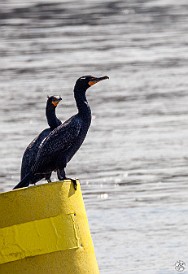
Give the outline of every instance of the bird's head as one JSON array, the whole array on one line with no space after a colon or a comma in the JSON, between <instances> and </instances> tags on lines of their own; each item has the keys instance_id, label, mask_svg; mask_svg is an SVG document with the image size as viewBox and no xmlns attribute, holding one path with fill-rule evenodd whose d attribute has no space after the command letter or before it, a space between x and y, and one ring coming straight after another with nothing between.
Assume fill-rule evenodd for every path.
<instances>
[{"instance_id":1,"label":"bird's head","mask_svg":"<svg viewBox=\"0 0 188 274\"><path fill-rule=\"evenodd\" d=\"M60 96L47 96L47 107L49 107L56 108L59 103L62 99Z\"/></svg>"},{"instance_id":2,"label":"bird's head","mask_svg":"<svg viewBox=\"0 0 188 274\"><path fill-rule=\"evenodd\" d=\"M89 75L85 76L80 77L77 81L76 80L75 89L86 91L89 87L90 87L103 80L108 79L110 78L107 76L100 77L96 77Z\"/></svg>"}]
</instances>

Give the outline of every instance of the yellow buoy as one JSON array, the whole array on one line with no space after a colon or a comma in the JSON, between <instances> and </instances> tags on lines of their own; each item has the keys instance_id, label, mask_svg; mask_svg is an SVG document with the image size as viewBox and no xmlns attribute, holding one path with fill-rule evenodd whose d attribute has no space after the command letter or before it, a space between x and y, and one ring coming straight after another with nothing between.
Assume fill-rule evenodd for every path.
<instances>
[{"instance_id":1,"label":"yellow buoy","mask_svg":"<svg viewBox=\"0 0 188 274\"><path fill-rule=\"evenodd\" d=\"M81 191L79 181L77 181L77 190L75 191L70 180L60 182L50 183L12 191L0 194L0 274L88 274L98 274L99 271L96 259L88 222Z\"/></svg>"}]
</instances>

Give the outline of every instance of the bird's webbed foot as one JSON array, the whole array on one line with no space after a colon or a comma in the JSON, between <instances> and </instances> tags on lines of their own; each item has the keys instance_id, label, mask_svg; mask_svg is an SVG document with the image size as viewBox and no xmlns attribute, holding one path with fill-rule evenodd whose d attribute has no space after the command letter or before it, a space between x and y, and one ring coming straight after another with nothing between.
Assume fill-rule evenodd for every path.
<instances>
[{"instance_id":1,"label":"bird's webbed foot","mask_svg":"<svg viewBox=\"0 0 188 274\"><path fill-rule=\"evenodd\" d=\"M73 184L74 189L77 190L77 180L75 179L70 178L66 177L65 172L64 170L57 170L57 175L59 180L71 180L71 181Z\"/></svg>"},{"instance_id":2,"label":"bird's webbed foot","mask_svg":"<svg viewBox=\"0 0 188 274\"><path fill-rule=\"evenodd\" d=\"M66 178L66 179L70 179L72 181L74 189L77 190L77 180L75 179L70 178Z\"/></svg>"}]
</instances>

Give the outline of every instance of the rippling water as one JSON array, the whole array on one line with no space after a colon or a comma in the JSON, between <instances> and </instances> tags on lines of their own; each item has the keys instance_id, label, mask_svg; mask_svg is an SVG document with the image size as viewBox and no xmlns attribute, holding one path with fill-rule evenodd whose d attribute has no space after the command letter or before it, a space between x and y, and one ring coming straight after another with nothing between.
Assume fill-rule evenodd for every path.
<instances>
[{"instance_id":1,"label":"rippling water","mask_svg":"<svg viewBox=\"0 0 188 274\"><path fill-rule=\"evenodd\" d=\"M187 268L183 273L188 273L188 149L188 0L149 0L101 1L96 0L86 1L62 1L32 0L28 2L21 0L0 0L0 57L0 100L1 104L0 115L1 136L0 149L0 191L8 191L18 182L21 158L26 145L46 126L44 111L47 94L60 94L63 100L57 111L59 119L65 120L76 112L72 91L76 79L84 74L109 75L110 79L91 88L87 93L93 116L92 124L85 143L67 167L67 175L80 178L101 274L155 274L171 274L176 273L174 264L179 260L184 260Z\"/></svg>"}]
</instances>

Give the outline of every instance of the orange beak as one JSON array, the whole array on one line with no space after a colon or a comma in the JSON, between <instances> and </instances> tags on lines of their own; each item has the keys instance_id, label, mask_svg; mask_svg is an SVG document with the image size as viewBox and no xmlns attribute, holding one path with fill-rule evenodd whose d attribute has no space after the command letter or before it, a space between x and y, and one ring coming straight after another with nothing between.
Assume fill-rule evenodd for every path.
<instances>
[{"instance_id":1,"label":"orange beak","mask_svg":"<svg viewBox=\"0 0 188 274\"><path fill-rule=\"evenodd\" d=\"M95 77L90 81L88 82L89 86L91 86L103 80L108 79L110 78L108 76L104 76L102 77L97 78L97 76L95 79Z\"/></svg>"},{"instance_id":2,"label":"orange beak","mask_svg":"<svg viewBox=\"0 0 188 274\"><path fill-rule=\"evenodd\" d=\"M60 96L57 100L52 101L52 103L56 108L57 106L62 99Z\"/></svg>"}]
</instances>

